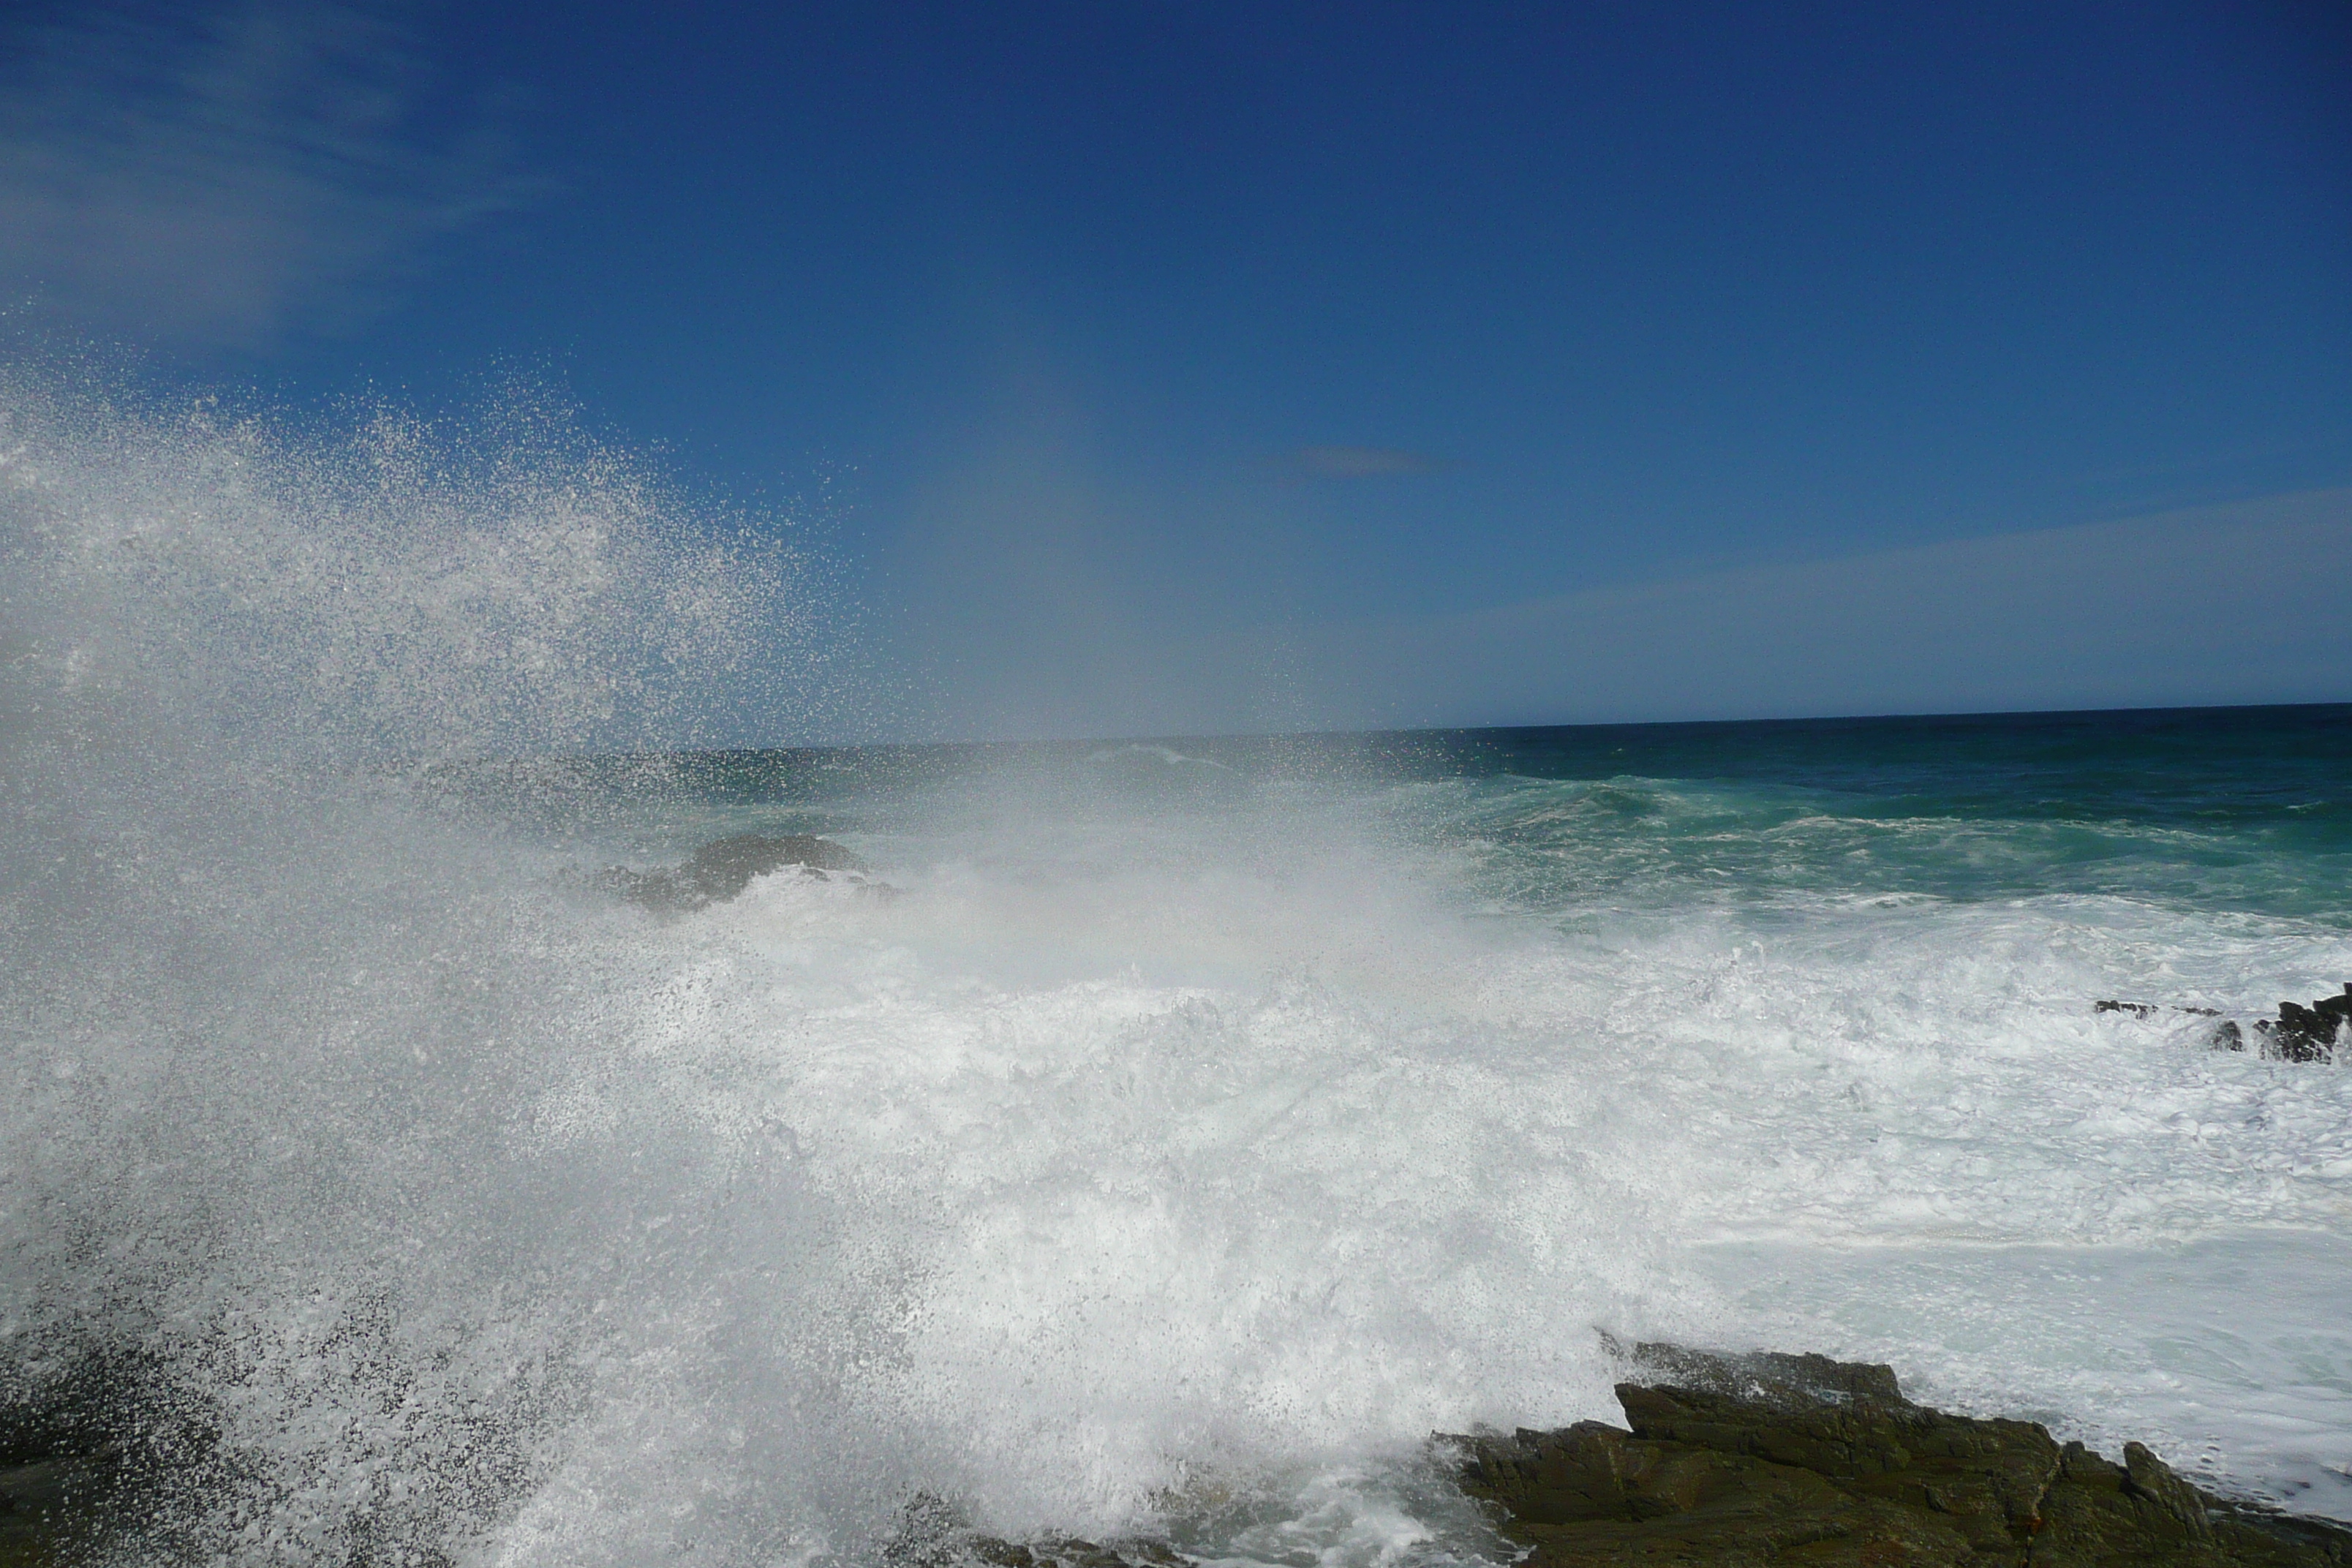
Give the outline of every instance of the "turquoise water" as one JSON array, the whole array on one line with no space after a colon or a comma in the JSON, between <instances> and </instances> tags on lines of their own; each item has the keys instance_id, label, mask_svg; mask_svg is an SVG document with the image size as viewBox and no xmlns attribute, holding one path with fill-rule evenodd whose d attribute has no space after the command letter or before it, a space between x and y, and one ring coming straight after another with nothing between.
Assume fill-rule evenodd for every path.
<instances>
[{"instance_id":1,"label":"turquoise water","mask_svg":"<svg viewBox=\"0 0 2352 1568\"><path fill-rule=\"evenodd\" d=\"M921 747L692 754L656 821L698 823L688 804L746 821L887 832L894 810L950 782L1013 770L1114 782L1131 798L1178 810L1310 784L1356 799L1405 839L1461 847L1477 861L1477 887L1514 909L1578 911L1594 901L1659 906L1693 899L1769 903L1794 896L1917 897L1965 901L2068 894L2150 900L2172 908L2344 925L2352 922L2352 705L1551 728L1052 745Z\"/></svg>"},{"instance_id":2,"label":"turquoise water","mask_svg":"<svg viewBox=\"0 0 2352 1568\"><path fill-rule=\"evenodd\" d=\"M1467 815L1489 827L1495 873L1538 901L1560 886L1670 898L1722 879L1747 897L1830 891L1970 900L2068 893L2155 900L2172 906L2344 923L2352 908L2352 709L2339 707L1878 720L1519 731L1447 738L1479 784Z\"/></svg>"}]
</instances>

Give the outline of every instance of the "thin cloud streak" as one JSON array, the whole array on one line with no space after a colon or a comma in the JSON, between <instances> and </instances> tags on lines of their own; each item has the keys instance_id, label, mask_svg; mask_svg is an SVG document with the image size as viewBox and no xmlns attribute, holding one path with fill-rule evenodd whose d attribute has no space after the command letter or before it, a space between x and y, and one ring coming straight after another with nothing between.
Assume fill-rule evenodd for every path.
<instances>
[{"instance_id":1,"label":"thin cloud streak","mask_svg":"<svg viewBox=\"0 0 2352 1568\"><path fill-rule=\"evenodd\" d=\"M110 9L19 35L16 67L0 84L0 284L75 323L143 338L261 348L294 328L332 329L371 313L438 241L515 205L528 194L491 117L479 104L436 102L432 72L396 11L236 0L190 12Z\"/></svg>"},{"instance_id":2,"label":"thin cloud streak","mask_svg":"<svg viewBox=\"0 0 2352 1568\"><path fill-rule=\"evenodd\" d=\"M1754 567L1648 584L1614 586L1461 615L1364 624L1336 633L1320 649L1324 709L1343 725L1582 722L2345 700L2352 698L2352 626L2335 607L2352 561L2352 490L2337 489L2053 530L1973 538L1812 563Z\"/></svg>"}]
</instances>

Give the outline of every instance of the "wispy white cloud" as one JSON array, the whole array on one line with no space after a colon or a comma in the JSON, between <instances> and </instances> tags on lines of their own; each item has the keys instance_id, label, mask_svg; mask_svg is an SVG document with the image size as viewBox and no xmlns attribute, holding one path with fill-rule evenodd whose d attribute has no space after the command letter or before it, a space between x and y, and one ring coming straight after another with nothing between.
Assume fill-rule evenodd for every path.
<instances>
[{"instance_id":1,"label":"wispy white cloud","mask_svg":"<svg viewBox=\"0 0 2352 1568\"><path fill-rule=\"evenodd\" d=\"M2053 530L1973 538L1820 562L1758 566L1654 584L1612 586L1463 615L1357 626L1320 649L1327 711L1349 722L1544 722L2346 700L2352 698L2352 621L2341 613L2341 585L2352 571L2352 490L2336 489Z\"/></svg>"},{"instance_id":2,"label":"wispy white cloud","mask_svg":"<svg viewBox=\"0 0 2352 1568\"><path fill-rule=\"evenodd\" d=\"M293 327L333 327L364 315L425 261L434 243L516 203L523 190L492 115L477 98L447 90L399 11L280 0L229 0L188 8L90 8L43 26L18 26L0 70L0 285L73 321L134 336L260 346Z\"/></svg>"}]
</instances>

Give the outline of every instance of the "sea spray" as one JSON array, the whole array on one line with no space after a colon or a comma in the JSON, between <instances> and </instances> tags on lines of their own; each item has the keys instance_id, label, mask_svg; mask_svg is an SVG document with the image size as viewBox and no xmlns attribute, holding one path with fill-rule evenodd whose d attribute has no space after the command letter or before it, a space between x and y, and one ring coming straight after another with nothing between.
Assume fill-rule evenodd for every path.
<instances>
[{"instance_id":1,"label":"sea spray","mask_svg":"<svg viewBox=\"0 0 2352 1568\"><path fill-rule=\"evenodd\" d=\"M1426 1432L1487 1406L1598 1398L1605 1373L1588 1328L1647 1299L1641 1194L1570 1131L1601 1102L1571 1081L1518 1090L1491 1064L1424 1060L1413 1043L1452 927L1386 852L1283 793L1173 802L1114 777L917 791L910 808L965 839L941 856L902 835L917 896L884 910L814 881L760 887L736 904L667 921L599 896L583 868L633 852L624 821L693 816L664 749L698 739L807 627L782 561L670 514L652 479L527 407L455 429L377 415L325 431L144 403L111 386L21 377L9 389L10 778L5 1320L20 1408L102 1368L142 1505L124 1560L600 1562L865 1560L930 1492L1004 1531L1149 1524L1181 1496L1321 1488ZM1382 1482L1318 1526L1381 1551L1428 1533L1381 1501ZM593 748L625 760L584 770L560 758Z\"/></svg>"},{"instance_id":2,"label":"sea spray","mask_svg":"<svg viewBox=\"0 0 2352 1568\"><path fill-rule=\"evenodd\" d=\"M110 1368L151 1449L150 1515L125 1562L870 1563L920 1499L1005 1535L1159 1531L1226 1561L1439 1563L1496 1551L1421 1447L1428 1431L1609 1416L1613 1364L1596 1331L1884 1358L1938 1399L2150 1440L2221 1482L2332 1508L2352 1352L2331 1311L2352 1173L2352 1073L2211 1052L2187 1034L2092 1011L2097 995L2262 1005L2352 975L2323 728L2229 730L2261 763L2233 774L2200 736L2157 754L2117 729L2126 786L1970 757L1942 731L1716 740L1467 737L689 756L824 660L823 603L797 598L793 568L530 404L460 426L367 416L329 431L154 405L51 370L9 384L7 550L5 1300L13 1400L83 1367ZM826 833L905 895L781 873L708 908L658 916L598 892L606 866L673 864L705 840L743 831Z\"/></svg>"},{"instance_id":3,"label":"sea spray","mask_svg":"<svg viewBox=\"0 0 2352 1568\"><path fill-rule=\"evenodd\" d=\"M783 669L823 608L794 597L795 563L527 400L508 399L471 426L373 412L324 428L143 399L121 380L56 362L10 372L0 404L0 555L6 563L6 942L5 1321L13 1400L37 1406L49 1382L103 1364L140 1427L169 1438L148 1483L163 1511L126 1552L314 1560L448 1550L497 1527L612 1397L604 1379L710 1289L664 1267L672 1245L651 1217L755 1192L756 1239L732 1253L779 1277L822 1227L749 1163L652 1120L623 1130L610 1158L534 1142L533 1108L626 1054L629 1007L667 979L635 932L560 894L552 859L410 787L441 763L488 753L674 746L804 672ZM632 770L639 793L662 782L654 765Z\"/></svg>"}]
</instances>

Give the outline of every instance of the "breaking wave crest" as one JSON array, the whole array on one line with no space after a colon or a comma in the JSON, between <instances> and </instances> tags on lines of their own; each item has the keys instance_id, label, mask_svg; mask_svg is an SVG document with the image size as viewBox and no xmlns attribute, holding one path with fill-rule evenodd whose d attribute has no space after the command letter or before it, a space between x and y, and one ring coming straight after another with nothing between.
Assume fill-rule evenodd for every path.
<instances>
[{"instance_id":1,"label":"breaking wave crest","mask_svg":"<svg viewBox=\"0 0 2352 1568\"><path fill-rule=\"evenodd\" d=\"M599 1155L548 1133L540 1109L626 1059L656 951L562 893L550 856L415 786L454 758L690 744L758 701L771 713L806 676L790 664L820 618L802 563L518 393L467 424L371 409L327 425L159 405L101 373L53 362L0 383L0 559L5 573L5 1299L12 1402L37 1406L58 1378L101 1376L107 1398L140 1410L165 1510L144 1552L327 1561L446 1552L508 1521L580 1422L608 1404L611 1370L725 1293L673 1256L724 1216L761 1214L730 1263L791 1282L824 1227L794 1218L803 1201L700 1128L668 1142L684 1109L653 1104ZM656 1221L722 1192L733 1205L661 1233ZM639 793L662 789L658 763L640 768Z\"/></svg>"},{"instance_id":2,"label":"breaking wave crest","mask_svg":"<svg viewBox=\"0 0 2352 1568\"><path fill-rule=\"evenodd\" d=\"M870 1563L923 1495L1006 1534L1148 1528L1226 1563L1444 1563L1496 1549L1420 1447L1431 1428L1606 1416L1612 1366L1593 1330L1891 1358L1923 1396L2157 1441L2245 1489L2321 1485L2352 1396L2352 1341L2326 1316L2352 1184L2352 1074L2213 1054L2180 1031L2087 1011L2095 994L2224 998L2352 971L2341 920L2263 889L2216 913L2192 854L2120 829L2095 848L1915 808L1866 821L1814 795L1619 773L1560 782L1436 766L1402 741L1380 767L1298 742L683 759L814 702L831 633L814 569L523 396L466 424L368 412L327 427L157 405L55 365L1 382L0 554L6 568L0 1324L10 1407L33 1408L80 1378L133 1413L153 1517L123 1560L484 1564ZM831 834L906 894L776 874L731 902L662 916L608 899L584 872L745 830ZM2237 1350L2164 1360L2227 1306Z\"/></svg>"}]
</instances>

